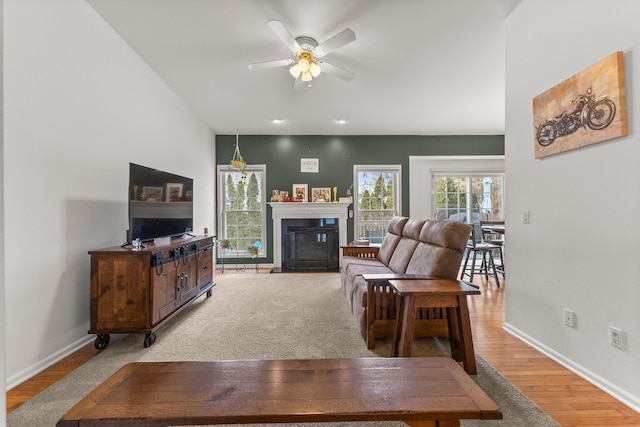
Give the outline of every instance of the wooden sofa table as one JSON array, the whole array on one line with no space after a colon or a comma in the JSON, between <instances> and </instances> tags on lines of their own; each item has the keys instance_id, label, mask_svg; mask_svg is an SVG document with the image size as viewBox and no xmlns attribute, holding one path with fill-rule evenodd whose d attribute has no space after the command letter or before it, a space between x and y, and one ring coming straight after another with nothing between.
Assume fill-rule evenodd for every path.
<instances>
[{"instance_id":1,"label":"wooden sofa table","mask_svg":"<svg viewBox=\"0 0 640 427\"><path fill-rule=\"evenodd\" d=\"M153 426L264 423L284 423L400 420L410 425L441 427L460 426L460 419L502 419L502 414L497 406L461 368L456 362L449 358L381 358L223 361L215 362L138 362L125 365L73 407L57 423L57 427L84 426Z\"/></svg>"},{"instance_id":2,"label":"wooden sofa table","mask_svg":"<svg viewBox=\"0 0 640 427\"><path fill-rule=\"evenodd\" d=\"M411 279L409 280L390 280L389 284L397 294L396 317L396 326L392 348L392 356L409 357L412 352L416 314L419 307L441 307L446 308L451 353L453 358L463 362L466 372L473 376L477 373L470 321L467 302L467 295L481 294L477 288L463 281L448 279Z\"/></svg>"}]
</instances>

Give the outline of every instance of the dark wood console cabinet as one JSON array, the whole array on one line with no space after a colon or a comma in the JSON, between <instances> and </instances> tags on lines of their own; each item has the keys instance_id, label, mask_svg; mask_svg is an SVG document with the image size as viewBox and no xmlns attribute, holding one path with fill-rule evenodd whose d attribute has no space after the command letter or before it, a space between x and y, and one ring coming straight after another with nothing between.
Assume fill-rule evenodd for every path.
<instances>
[{"instance_id":1,"label":"dark wood console cabinet","mask_svg":"<svg viewBox=\"0 0 640 427\"><path fill-rule=\"evenodd\" d=\"M155 331L166 321L173 317L201 295L211 296L211 289L215 284L213 280L213 265L214 247L213 236L202 236L192 237L186 236L172 239L169 244L163 245L149 243L139 250L134 250L132 246L123 247L119 246L90 251L91 261L90 302L90 327L89 334L97 334L95 345L96 349L104 349L109 343L109 333L145 333L144 347L148 347L156 341Z\"/></svg>"}]
</instances>

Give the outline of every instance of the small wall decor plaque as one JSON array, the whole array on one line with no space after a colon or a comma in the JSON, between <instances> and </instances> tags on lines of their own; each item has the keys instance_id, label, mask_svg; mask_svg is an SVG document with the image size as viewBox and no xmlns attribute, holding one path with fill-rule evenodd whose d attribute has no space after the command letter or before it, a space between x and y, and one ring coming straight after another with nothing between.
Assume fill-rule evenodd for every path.
<instances>
[{"instance_id":1,"label":"small wall decor plaque","mask_svg":"<svg viewBox=\"0 0 640 427\"><path fill-rule=\"evenodd\" d=\"M628 135L623 52L617 52L533 98L534 132L534 143L535 159Z\"/></svg>"},{"instance_id":2,"label":"small wall decor plaque","mask_svg":"<svg viewBox=\"0 0 640 427\"><path fill-rule=\"evenodd\" d=\"M301 173L318 173L319 171L319 159L315 158L301 158Z\"/></svg>"}]
</instances>

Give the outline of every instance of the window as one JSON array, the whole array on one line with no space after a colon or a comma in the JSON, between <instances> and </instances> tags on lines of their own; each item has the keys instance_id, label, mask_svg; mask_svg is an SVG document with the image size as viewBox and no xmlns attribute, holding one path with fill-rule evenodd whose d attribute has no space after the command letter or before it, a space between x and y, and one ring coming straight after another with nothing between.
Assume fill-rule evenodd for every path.
<instances>
[{"instance_id":1,"label":"window","mask_svg":"<svg viewBox=\"0 0 640 427\"><path fill-rule=\"evenodd\" d=\"M448 174L433 174L434 203L436 219L450 219L468 223L479 223L483 221L504 221L504 174L480 174L476 175Z\"/></svg>"},{"instance_id":2,"label":"window","mask_svg":"<svg viewBox=\"0 0 640 427\"><path fill-rule=\"evenodd\" d=\"M505 173L504 156L409 156L409 186L408 190L409 198L409 216L420 218L440 218L446 215L436 208L436 184L438 176L457 177L475 176L484 178L486 176L492 177L496 176L501 177L500 206L492 206L494 216L498 213L504 218L504 177ZM492 199L497 196L498 189L492 186ZM466 186L464 191L459 191L461 199L467 195ZM447 208L451 208L453 202L450 198ZM500 185L495 182L491 185Z\"/></svg>"},{"instance_id":3,"label":"window","mask_svg":"<svg viewBox=\"0 0 640 427\"><path fill-rule=\"evenodd\" d=\"M258 257L266 257L266 246L262 243L266 241L266 225L265 221L266 203L265 193L266 165L248 165L244 177L242 172L228 169L228 165L218 165L218 184L219 204L221 211L219 218L219 239L226 239L230 240L230 246L227 250L226 254L233 256L243 257L250 246L253 246L255 242L259 242L259 248Z\"/></svg>"},{"instance_id":4,"label":"window","mask_svg":"<svg viewBox=\"0 0 640 427\"><path fill-rule=\"evenodd\" d=\"M354 165L354 183L355 193L354 197L355 225L354 231L355 237L368 239L370 243L380 244L387 232L388 223L391 218L400 214L401 208L401 165L386 165L362 166Z\"/></svg>"}]
</instances>

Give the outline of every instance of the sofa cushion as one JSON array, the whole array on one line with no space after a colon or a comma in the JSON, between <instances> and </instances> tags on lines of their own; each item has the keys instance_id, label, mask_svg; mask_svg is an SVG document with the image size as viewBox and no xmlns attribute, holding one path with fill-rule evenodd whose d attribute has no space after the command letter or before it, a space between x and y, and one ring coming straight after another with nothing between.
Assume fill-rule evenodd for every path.
<instances>
[{"instance_id":1,"label":"sofa cushion","mask_svg":"<svg viewBox=\"0 0 640 427\"><path fill-rule=\"evenodd\" d=\"M425 274L437 277L456 279L471 229L469 225L452 221L434 221L430 220L425 222L420 234L420 241L412 255L405 272L409 274Z\"/></svg>"},{"instance_id":2,"label":"sofa cushion","mask_svg":"<svg viewBox=\"0 0 640 427\"><path fill-rule=\"evenodd\" d=\"M386 265L388 265L399 241L400 241L405 224L410 220L406 217L394 217L389 221L388 228L388 232L383 241L378 254L378 259Z\"/></svg>"},{"instance_id":3,"label":"sofa cushion","mask_svg":"<svg viewBox=\"0 0 640 427\"><path fill-rule=\"evenodd\" d=\"M397 235L401 236L405 225L411 218L399 216L395 216L389 220L388 227L388 233Z\"/></svg>"},{"instance_id":4,"label":"sofa cushion","mask_svg":"<svg viewBox=\"0 0 640 427\"><path fill-rule=\"evenodd\" d=\"M378 258L383 264L388 265L400 239L402 236L389 233L384 238L381 246L378 253Z\"/></svg>"},{"instance_id":5,"label":"sofa cushion","mask_svg":"<svg viewBox=\"0 0 640 427\"><path fill-rule=\"evenodd\" d=\"M423 219L416 219L410 218L406 223L402 231L402 236L415 240L419 240L421 235L422 230L427 220Z\"/></svg>"},{"instance_id":6,"label":"sofa cushion","mask_svg":"<svg viewBox=\"0 0 640 427\"><path fill-rule=\"evenodd\" d=\"M467 242L471 233L471 227L470 225L454 221L447 221L427 220L423 226L419 237L419 241L453 249L461 253L465 253Z\"/></svg>"},{"instance_id":7,"label":"sofa cushion","mask_svg":"<svg viewBox=\"0 0 640 427\"><path fill-rule=\"evenodd\" d=\"M462 259L462 254L455 250L449 248L445 248L421 242L417 246L411 257L405 272L407 274L412 274L427 275L441 278L456 279Z\"/></svg>"},{"instance_id":8,"label":"sofa cushion","mask_svg":"<svg viewBox=\"0 0 640 427\"><path fill-rule=\"evenodd\" d=\"M382 268L386 270L390 269L379 261L374 259L361 259L360 262L352 262L347 265L342 267L343 286L349 281L353 280L355 276L370 272L375 269Z\"/></svg>"},{"instance_id":9,"label":"sofa cushion","mask_svg":"<svg viewBox=\"0 0 640 427\"><path fill-rule=\"evenodd\" d=\"M395 273L404 273L410 260L413 253L418 244L418 241L403 236L397 246L388 265Z\"/></svg>"}]
</instances>

